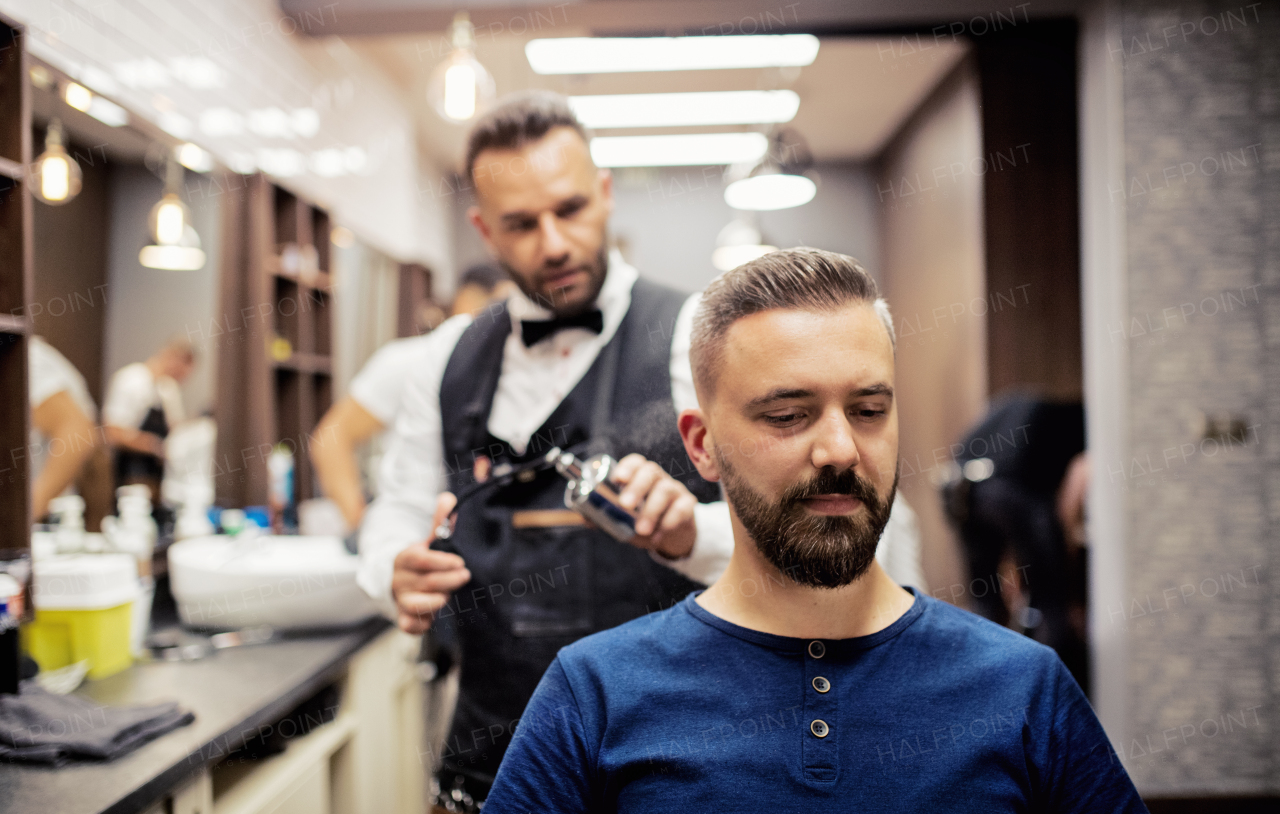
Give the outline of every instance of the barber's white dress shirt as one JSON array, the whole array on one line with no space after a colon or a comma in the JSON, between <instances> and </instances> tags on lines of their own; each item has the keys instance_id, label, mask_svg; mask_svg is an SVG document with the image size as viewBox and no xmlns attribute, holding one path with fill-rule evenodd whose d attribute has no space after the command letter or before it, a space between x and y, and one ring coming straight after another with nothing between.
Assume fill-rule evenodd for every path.
<instances>
[{"instance_id":1,"label":"barber's white dress shirt","mask_svg":"<svg viewBox=\"0 0 1280 814\"><path fill-rule=\"evenodd\" d=\"M360 536L361 565L356 582L393 618L395 614L390 591L394 560L401 550L428 537L438 494L447 487L439 399L443 374L455 346L472 321L495 318L500 310L497 304L475 316L459 315L448 320L423 339L419 349L420 364L410 375L381 466L378 495L365 514ZM604 320L601 333L575 328L563 330L529 348L524 345L518 323L524 319L548 319L554 315L517 291L508 300L511 328L503 350L503 366L488 423L489 432L522 453L533 436L590 368L600 351L614 335L629 308L632 288L639 274L615 252L610 255L608 273L597 302ZM674 562L654 555L656 560L697 582L712 583L726 568L734 545L727 503L719 501L696 506L697 537L691 554ZM671 388L675 411L698 407L689 358L692 319L701 295L693 293L682 306L674 326L670 362Z\"/></svg>"}]
</instances>

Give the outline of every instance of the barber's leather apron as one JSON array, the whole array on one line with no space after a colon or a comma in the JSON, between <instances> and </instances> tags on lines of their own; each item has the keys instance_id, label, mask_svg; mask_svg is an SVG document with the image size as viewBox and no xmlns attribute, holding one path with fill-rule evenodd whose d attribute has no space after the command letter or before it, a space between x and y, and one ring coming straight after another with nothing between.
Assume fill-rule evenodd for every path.
<instances>
[{"instance_id":1,"label":"barber's leather apron","mask_svg":"<svg viewBox=\"0 0 1280 814\"><path fill-rule=\"evenodd\" d=\"M121 448L116 450L115 465L116 485L143 480L151 480L160 481L164 474L164 462L162 458L151 454ZM138 429L143 432L154 434L162 439L166 439L170 429L165 414L160 407L151 407Z\"/></svg>"},{"instance_id":2,"label":"barber's leather apron","mask_svg":"<svg viewBox=\"0 0 1280 814\"><path fill-rule=\"evenodd\" d=\"M565 479L551 469L483 493L460 509L450 546L464 557L473 579L454 594L437 619L458 641L461 653L460 694L451 733L441 755L446 769L489 784L529 698L559 649L582 637L669 606L700 586L652 560L648 553L579 523L564 508ZM639 279L633 288L631 305L618 330L586 374L534 436L522 456L486 429L512 321L506 311L477 320L462 336L446 368L441 387L442 424L449 488L456 493L474 484L476 458L519 464L541 458L551 447L574 448L580 455L606 452L618 459L635 451L656 462L705 502L719 499L718 488L699 477L682 446L670 389L670 352L674 322L687 296Z\"/></svg>"}]
</instances>

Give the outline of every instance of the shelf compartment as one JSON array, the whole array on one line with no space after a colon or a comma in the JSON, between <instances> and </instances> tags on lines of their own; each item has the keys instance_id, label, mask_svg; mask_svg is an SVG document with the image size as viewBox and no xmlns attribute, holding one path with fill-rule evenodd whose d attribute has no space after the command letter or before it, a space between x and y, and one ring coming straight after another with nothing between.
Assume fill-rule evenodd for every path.
<instances>
[{"instance_id":1,"label":"shelf compartment","mask_svg":"<svg viewBox=\"0 0 1280 814\"><path fill-rule=\"evenodd\" d=\"M286 810L328 811L334 801L329 786L331 773L330 762L351 740L357 729L357 719L353 713L342 713L335 719L290 742L284 752L250 765L238 764L219 765L213 769L214 800L213 814L252 814L256 812Z\"/></svg>"},{"instance_id":2,"label":"shelf compartment","mask_svg":"<svg viewBox=\"0 0 1280 814\"><path fill-rule=\"evenodd\" d=\"M332 330L333 312L331 296L325 291L318 289L310 289L308 293L309 304L313 312L314 340L313 348L316 355L328 357L332 354Z\"/></svg>"},{"instance_id":3,"label":"shelf compartment","mask_svg":"<svg viewBox=\"0 0 1280 814\"><path fill-rule=\"evenodd\" d=\"M329 216L324 210L312 208L311 212L312 228L312 239L317 253L318 269L323 272L328 272L330 268L331 245L330 238L331 225Z\"/></svg>"},{"instance_id":4,"label":"shelf compartment","mask_svg":"<svg viewBox=\"0 0 1280 814\"><path fill-rule=\"evenodd\" d=\"M6 334L0 336L0 393L5 395L0 400L0 443L8 450L24 450L28 443L27 369L28 339L20 335ZM5 478L7 487L0 502L0 541L14 541L0 547L23 548L30 534L28 467L26 458L19 455L17 460L6 461L9 473L0 472Z\"/></svg>"},{"instance_id":5,"label":"shelf compartment","mask_svg":"<svg viewBox=\"0 0 1280 814\"><path fill-rule=\"evenodd\" d=\"M332 364L330 358L309 353L295 353L286 360L273 360L272 364L276 369L281 370L309 373L322 373L326 375L331 375Z\"/></svg>"},{"instance_id":6,"label":"shelf compartment","mask_svg":"<svg viewBox=\"0 0 1280 814\"><path fill-rule=\"evenodd\" d=\"M278 249L287 244L297 244L299 240L299 222L298 209L301 204L295 195L277 186L272 186L273 198L274 230L274 244Z\"/></svg>"},{"instance_id":7,"label":"shelf compartment","mask_svg":"<svg viewBox=\"0 0 1280 814\"><path fill-rule=\"evenodd\" d=\"M300 299L299 283L284 277L276 277L274 282L273 327L276 335L288 341L294 354L302 351L300 323L300 312L304 304Z\"/></svg>"},{"instance_id":8,"label":"shelf compartment","mask_svg":"<svg viewBox=\"0 0 1280 814\"><path fill-rule=\"evenodd\" d=\"M315 401L317 421L325 414L332 405L332 376L326 373L318 373L314 378L315 394Z\"/></svg>"},{"instance_id":9,"label":"shelf compartment","mask_svg":"<svg viewBox=\"0 0 1280 814\"><path fill-rule=\"evenodd\" d=\"M21 178L21 169L26 160L24 153L24 128L29 121L23 100L25 80L22 55L23 47L21 31L6 24L0 18L0 93L0 158L7 159L7 166L16 166Z\"/></svg>"},{"instance_id":10,"label":"shelf compartment","mask_svg":"<svg viewBox=\"0 0 1280 814\"><path fill-rule=\"evenodd\" d=\"M11 319L23 319L22 314L25 304L25 266L27 231L27 219L24 215L24 203L25 191L20 183L6 177L0 177L0 258L4 258L3 268L0 268L0 313Z\"/></svg>"}]
</instances>

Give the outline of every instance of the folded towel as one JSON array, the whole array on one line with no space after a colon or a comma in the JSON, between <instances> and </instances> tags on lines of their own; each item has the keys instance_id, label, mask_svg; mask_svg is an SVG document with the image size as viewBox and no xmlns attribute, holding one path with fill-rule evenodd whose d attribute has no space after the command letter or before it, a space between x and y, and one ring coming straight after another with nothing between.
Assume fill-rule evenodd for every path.
<instances>
[{"instance_id":1,"label":"folded towel","mask_svg":"<svg viewBox=\"0 0 1280 814\"><path fill-rule=\"evenodd\" d=\"M194 721L194 714L179 709L176 703L128 707L104 707L78 695L54 695L29 682L23 682L20 695L0 695L0 760L32 762L60 766L72 760L109 760L126 754L152 738Z\"/></svg>"}]
</instances>

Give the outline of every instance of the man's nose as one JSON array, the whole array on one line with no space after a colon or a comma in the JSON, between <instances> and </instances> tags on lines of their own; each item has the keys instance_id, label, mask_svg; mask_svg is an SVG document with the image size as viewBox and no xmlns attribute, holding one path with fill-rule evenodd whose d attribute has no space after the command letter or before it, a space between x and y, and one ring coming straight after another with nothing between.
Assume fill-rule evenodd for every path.
<instances>
[{"instance_id":1,"label":"man's nose","mask_svg":"<svg viewBox=\"0 0 1280 814\"><path fill-rule=\"evenodd\" d=\"M542 236L542 252L546 261L553 265L563 261L568 258L569 247L553 213L544 213L540 219L540 229Z\"/></svg>"},{"instance_id":2,"label":"man's nose","mask_svg":"<svg viewBox=\"0 0 1280 814\"><path fill-rule=\"evenodd\" d=\"M860 462L860 456L850 420L843 410L833 410L824 413L815 429L816 434L811 453L811 462L818 470L829 465L839 471L850 470Z\"/></svg>"}]
</instances>

